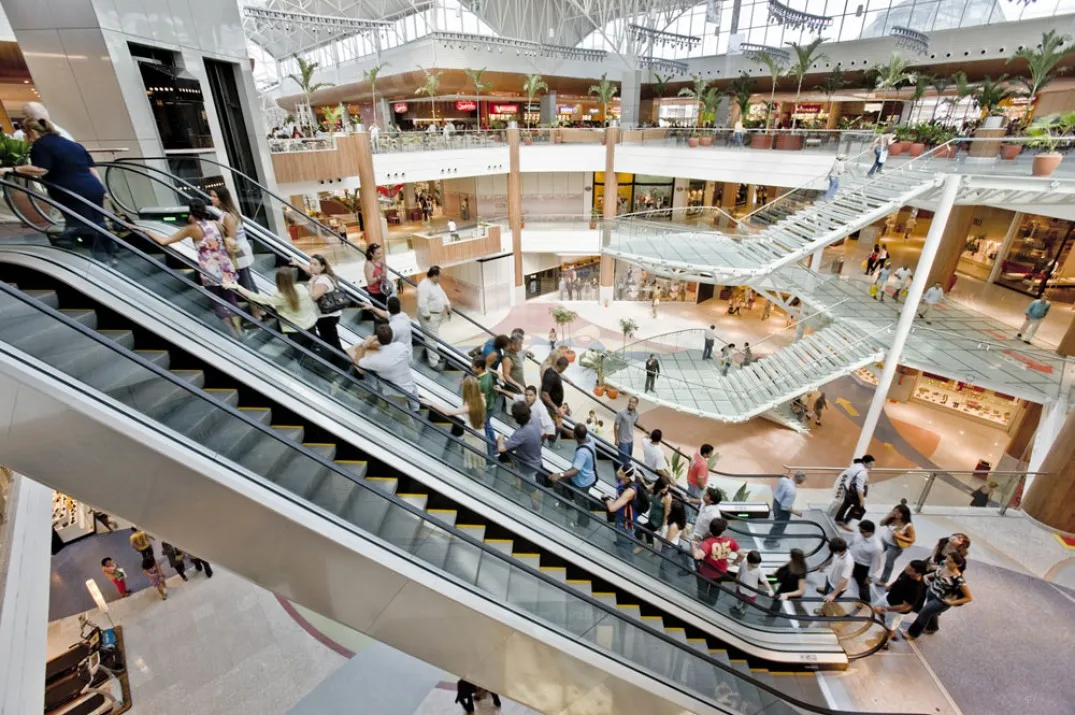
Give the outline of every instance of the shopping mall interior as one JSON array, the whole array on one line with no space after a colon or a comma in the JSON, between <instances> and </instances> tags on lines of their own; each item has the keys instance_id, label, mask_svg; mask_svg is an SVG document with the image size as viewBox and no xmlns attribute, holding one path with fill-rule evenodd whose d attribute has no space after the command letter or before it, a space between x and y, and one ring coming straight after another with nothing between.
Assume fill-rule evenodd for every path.
<instances>
[{"instance_id":1,"label":"shopping mall interior","mask_svg":"<svg viewBox=\"0 0 1075 715\"><path fill-rule=\"evenodd\" d=\"M1075 607L1075 0L0 0L0 715L179 714L714 714L1065 715L1075 700L1068 659Z\"/></svg>"}]
</instances>

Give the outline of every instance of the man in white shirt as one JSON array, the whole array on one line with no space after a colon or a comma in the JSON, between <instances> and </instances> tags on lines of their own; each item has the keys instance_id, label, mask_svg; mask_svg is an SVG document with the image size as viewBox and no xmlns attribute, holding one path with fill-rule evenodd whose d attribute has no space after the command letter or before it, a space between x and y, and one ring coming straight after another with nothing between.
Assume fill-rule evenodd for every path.
<instances>
[{"instance_id":1,"label":"man in white shirt","mask_svg":"<svg viewBox=\"0 0 1075 715\"><path fill-rule=\"evenodd\" d=\"M702 360L712 359L713 349L716 340L715 325L710 325L709 327L704 329L704 346L702 354Z\"/></svg>"},{"instance_id":2,"label":"man in white shirt","mask_svg":"<svg viewBox=\"0 0 1075 715\"><path fill-rule=\"evenodd\" d=\"M411 345L393 341L393 332L391 327L383 324L377 327L375 334L351 348L351 354L358 368L375 373L378 377L396 387L394 391L404 396L411 411L417 412L419 405L417 400L418 390L410 367Z\"/></svg>"},{"instance_id":3,"label":"man in white shirt","mask_svg":"<svg viewBox=\"0 0 1075 715\"><path fill-rule=\"evenodd\" d=\"M531 409L531 415L536 414L540 424L543 437L546 441L551 437L556 435L556 425L548 411L544 406L538 404L538 391L536 387L531 385L526 387L525 394L515 394L513 398L513 402L525 402Z\"/></svg>"},{"instance_id":4,"label":"man in white shirt","mask_svg":"<svg viewBox=\"0 0 1075 715\"><path fill-rule=\"evenodd\" d=\"M648 439L644 440L643 445L643 462L645 466L659 476L669 477L670 474L667 461L661 445L663 434L660 429L656 429L649 433Z\"/></svg>"},{"instance_id":5,"label":"man in white shirt","mask_svg":"<svg viewBox=\"0 0 1075 715\"><path fill-rule=\"evenodd\" d=\"M22 129L20 124L16 123L13 123L13 132L11 135L12 138L18 141L25 141L25 133Z\"/></svg>"},{"instance_id":6,"label":"man in white shirt","mask_svg":"<svg viewBox=\"0 0 1075 715\"><path fill-rule=\"evenodd\" d=\"M52 122L47 110L40 102L29 102L24 105L23 113L25 117L29 119L42 119ZM64 138L69 140L74 141L73 136L59 125L52 123L53 128Z\"/></svg>"},{"instance_id":7,"label":"man in white shirt","mask_svg":"<svg viewBox=\"0 0 1075 715\"><path fill-rule=\"evenodd\" d=\"M459 240L458 229L457 225L454 219L449 218L447 228L450 235L452 241Z\"/></svg>"},{"instance_id":8,"label":"man in white shirt","mask_svg":"<svg viewBox=\"0 0 1075 715\"><path fill-rule=\"evenodd\" d=\"M852 577L858 587L858 599L868 602L872 601L869 585L875 580L880 571L882 564L883 547L876 534L875 524L870 520L864 518L858 525L858 531L851 536L848 547L853 563Z\"/></svg>"},{"instance_id":9,"label":"man in white shirt","mask_svg":"<svg viewBox=\"0 0 1075 715\"><path fill-rule=\"evenodd\" d=\"M702 494L702 503L698 511L691 533L691 540L693 544L697 545L710 536L710 523L714 519L722 516L719 506L721 499L720 491L715 487L707 487Z\"/></svg>"},{"instance_id":10,"label":"man in white shirt","mask_svg":"<svg viewBox=\"0 0 1075 715\"><path fill-rule=\"evenodd\" d=\"M903 265L896 270L893 275L896 280L896 284L894 298L898 303L902 296L902 292L908 288L913 277L913 272L909 266Z\"/></svg>"},{"instance_id":11,"label":"man in white shirt","mask_svg":"<svg viewBox=\"0 0 1075 715\"><path fill-rule=\"evenodd\" d=\"M834 537L829 541L830 555L818 569L826 575L826 582L823 589L819 589L820 593L825 594L825 606L815 610L815 615L824 615L826 611L832 614L832 602L843 595L851 581L854 568L854 562L849 552L846 541L840 537Z\"/></svg>"},{"instance_id":12,"label":"man in white shirt","mask_svg":"<svg viewBox=\"0 0 1075 715\"><path fill-rule=\"evenodd\" d=\"M441 268L437 265L433 265L428 269L426 277L419 283L417 291L418 297L418 318L420 327L429 336L434 338L439 337L439 331L443 319L451 317L451 304L440 284ZM429 341L426 347L426 358L429 365L435 369L441 367L442 361L436 341Z\"/></svg>"},{"instance_id":13,"label":"man in white shirt","mask_svg":"<svg viewBox=\"0 0 1075 715\"><path fill-rule=\"evenodd\" d=\"M924 306L923 311L919 313L919 317L924 318L927 324L931 324L931 319L934 308L944 297L944 293L941 282L937 281L924 294L922 300Z\"/></svg>"},{"instance_id":14,"label":"man in white shirt","mask_svg":"<svg viewBox=\"0 0 1075 715\"><path fill-rule=\"evenodd\" d=\"M386 320L393 333L392 342L402 344L410 348L412 344L412 327L410 319L402 310L401 303L398 297L393 295L386 300L387 311L370 305L367 309Z\"/></svg>"},{"instance_id":15,"label":"man in white shirt","mask_svg":"<svg viewBox=\"0 0 1075 715\"><path fill-rule=\"evenodd\" d=\"M380 130L378 124L374 124L370 129L370 138L372 150L376 154L379 150L379 138Z\"/></svg>"}]
</instances>

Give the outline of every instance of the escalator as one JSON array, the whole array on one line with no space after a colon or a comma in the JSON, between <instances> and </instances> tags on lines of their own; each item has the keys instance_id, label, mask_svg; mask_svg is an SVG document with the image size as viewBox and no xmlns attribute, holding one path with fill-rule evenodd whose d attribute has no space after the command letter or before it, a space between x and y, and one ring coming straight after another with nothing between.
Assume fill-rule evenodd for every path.
<instances>
[{"instance_id":1,"label":"escalator","mask_svg":"<svg viewBox=\"0 0 1075 715\"><path fill-rule=\"evenodd\" d=\"M260 392L61 283L31 270L6 268L21 283L0 285L0 392L9 398L0 423L0 447L9 466L75 497L130 518L272 590L396 647L544 712L603 705L602 711L621 713L683 712L772 713L828 712L813 676L770 671L711 635L670 616L437 493L361 446L311 424ZM386 399L369 398L361 407L372 420L391 421L412 440L448 445L449 435ZM602 526L594 517L592 539Z\"/></svg>"},{"instance_id":2,"label":"escalator","mask_svg":"<svg viewBox=\"0 0 1075 715\"><path fill-rule=\"evenodd\" d=\"M212 328L214 324L209 316L212 297L181 275L169 274L161 263L133 247L123 252L119 271L132 276L141 287L151 286L161 291L174 303L183 305L189 310L199 309L205 318L204 326ZM442 420L440 429L431 424L418 425L419 417L397 415L394 433L428 452L438 450L445 461L459 468L466 462L461 444L450 447L452 441ZM845 631L840 639L842 644L854 643L855 647L847 649L852 657L870 652L877 647L876 630L870 631L871 618L853 615L834 623L831 619L791 618L780 617L777 623L823 621ZM631 566L643 571L649 570L665 584L673 586L681 595L694 593L695 576L683 572L680 579L668 578L668 571L681 572L679 565L673 558L646 549L642 554L628 557ZM292 371L304 360L317 362L317 356L301 355L297 346L280 348L285 341L276 334L275 339L264 330L257 330L243 339L247 347ZM491 465L489 469L477 475L477 480L484 483L498 493L509 496L516 504L528 508L529 496L518 487L518 478L512 471L498 465ZM320 365L322 375L317 375L317 370L306 370L306 381L328 393L337 390L336 395L350 395L355 386L347 374L332 373L331 364ZM581 536L588 545L595 546L606 555L618 557L614 535L607 524L593 519L593 532ZM808 639L797 644L798 648L790 648L797 663L822 666L833 663L818 658L816 640L812 643ZM537 564L543 567L566 570L577 566L573 561L546 549L546 553L526 551L521 553L537 555ZM767 612L759 608L744 620L755 626L755 630L786 634L789 628L766 624ZM370 413L368 402L352 400L350 405L355 412L368 415L372 421L383 423L389 403L382 399L381 409ZM551 522L567 522L565 514L552 508L553 495L546 493L545 514ZM656 608L670 610L655 594L646 594L657 603ZM749 549L750 532L735 535ZM640 612L653 606L644 598L638 603ZM800 633L809 633L809 628L796 623L793 628ZM780 661L788 655L770 654L769 660ZM718 610L724 610L731 601L727 596ZM819 546L813 550L819 551L820 540L815 533L811 538ZM317 449L333 441L328 441L311 445ZM409 494L421 496L416 486ZM338 391L339 386L348 386L348 390ZM395 407L395 413L403 412ZM386 414L394 414L390 408Z\"/></svg>"}]
</instances>

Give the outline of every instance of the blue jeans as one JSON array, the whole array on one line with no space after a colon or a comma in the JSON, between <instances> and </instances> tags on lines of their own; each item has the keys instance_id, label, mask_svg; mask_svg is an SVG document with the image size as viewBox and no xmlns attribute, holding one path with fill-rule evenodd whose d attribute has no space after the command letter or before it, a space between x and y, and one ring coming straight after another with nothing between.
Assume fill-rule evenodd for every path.
<instances>
[{"instance_id":1,"label":"blue jeans","mask_svg":"<svg viewBox=\"0 0 1075 715\"><path fill-rule=\"evenodd\" d=\"M491 459L495 459L498 457L498 453L496 443L496 434L491 425L491 418L487 416L484 425L484 430L487 441L487 456Z\"/></svg>"},{"instance_id":2,"label":"blue jeans","mask_svg":"<svg viewBox=\"0 0 1075 715\"><path fill-rule=\"evenodd\" d=\"M824 202L831 201L838 190L839 186L839 177L835 176L831 176L829 179L829 185L827 190L823 197Z\"/></svg>"},{"instance_id":3,"label":"blue jeans","mask_svg":"<svg viewBox=\"0 0 1075 715\"><path fill-rule=\"evenodd\" d=\"M700 499L702 496L703 489L692 484L687 484L687 490L688 496L694 499Z\"/></svg>"},{"instance_id":4,"label":"blue jeans","mask_svg":"<svg viewBox=\"0 0 1075 715\"><path fill-rule=\"evenodd\" d=\"M792 515L790 510L786 510L780 505L774 502L772 510L773 518L775 522L766 540L767 545L769 542L776 543L778 539L784 535L787 524Z\"/></svg>"},{"instance_id":5,"label":"blue jeans","mask_svg":"<svg viewBox=\"0 0 1075 715\"><path fill-rule=\"evenodd\" d=\"M888 583L894 568L895 562L903 552L903 548L898 547L894 544L884 543L884 554L885 564L880 579L882 583Z\"/></svg>"},{"instance_id":6,"label":"blue jeans","mask_svg":"<svg viewBox=\"0 0 1075 715\"><path fill-rule=\"evenodd\" d=\"M947 603L928 594L926 600L917 617L908 630L908 635L915 637L919 637L924 630L932 632L939 628L939 615L951 608Z\"/></svg>"},{"instance_id":7,"label":"blue jeans","mask_svg":"<svg viewBox=\"0 0 1075 715\"><path fill-rule=\"evenodd\" d=\"M874 162L870 169L867 173L867 177L871 177L876 173L883 173L883 169L884 163L878 156Z\"/></svg>"},{"instance_id":8,"label":"blue jeans","mask_svg":"<svg viewBox=\"0 0 1075 715\"><path fill-rule=\"evenodd\" d=\"M712 355L713 349L715 342L714 340L704 339L704 346L702 354L702 359L712 359Z\"/></svg>"},{"instance_id":9,"label":"blue jeans","mask_svg":"<svg viewBox=\"0 0 1075 715\"><path fill-rule=\"evenodd\" d=\"M619 442L617 446L621 457L620 463L622 467L630 463L633 452L633 440L623 442Z\"/></svg>"}]
</instances>

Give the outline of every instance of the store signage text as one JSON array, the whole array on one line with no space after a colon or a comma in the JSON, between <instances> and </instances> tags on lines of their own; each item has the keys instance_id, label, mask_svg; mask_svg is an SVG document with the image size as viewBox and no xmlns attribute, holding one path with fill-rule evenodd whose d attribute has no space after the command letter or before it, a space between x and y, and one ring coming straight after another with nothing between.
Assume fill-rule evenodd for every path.
<instances>
[{"instance_id":1,"label":"store signage text","mask_svg":"<svg viewBox=\"0 0 1075 715\"><path fill-rule=\"evenodd\" d=\"M409 107L408 103L404 102L398 102L393 105L393 111L400 114L408 112Z\"/></svg>"},{"instance_id":2,"label":"store signage text","mask_svg":"<svg viewBox=\"0 0 1075 715\"><path fill-rule=\"evenodd\" d=\"M808 104L797 104L795 111L801 113L817 113L821 111L822 107L821 103L812 103Z\"/></svg>"},{"instance_id":3,"label":"store signage text","mask_svg":"<svg viewBox=\"0 0 1075 715\"><path fill-rule=\"evenodd\" d=\"M519 104L493 104L492 109L492 113L497 114L517 114L519 110Z\"/></svg>"},{"instance_id":4,"label":"store signage text","mask_svg":"<svg viewBox=\"0 0 1075 715\"><path fill-rule=\"evenodd\" d=\"M465 100L455 101L455 109L458 111L473 111L477 109L477 104L475 101Z\"/></svg>"}]
</instances>

